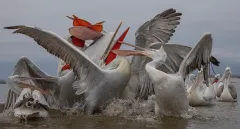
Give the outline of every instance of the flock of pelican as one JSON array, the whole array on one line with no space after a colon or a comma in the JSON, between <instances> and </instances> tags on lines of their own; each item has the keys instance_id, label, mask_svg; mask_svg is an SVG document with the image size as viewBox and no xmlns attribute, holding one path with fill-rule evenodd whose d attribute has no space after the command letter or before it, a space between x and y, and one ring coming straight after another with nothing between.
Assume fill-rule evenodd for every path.
<instances>
[{"instance_id":1,"label":"flock of pelican","mask_svg":"<svg viewBox=\"0 0 240 129\"><path fill-rule=\"evenodd\" d=\"M58 67L57 76L53 76L49 75L26 57L21 57L15 66L13 74L8 77L7 83L9 87L8 96L5 105L4 110L13 110L15 118L26 119L49 116L49 109L60 109L58 110L71 109L76 105L87 115L92 115L96 113L101 113L105 108L114 98L121 99L136 99L142 101L148 100L150 96L154 95L155 105L155 115L180 116L188 112L189 106L203 106L213 104L213 100L224 101L237 101L237 93L235 87L230 83L231 73L230 68L227 67L222 77L216 75L213 82L209 80L209 71L210 63L219 66L218 60L212 56L212 45L213 41L211 33L204 33L198 42L192 47L176 44L168 43L176 28L180 23L180 17L182 14L171 8L159 14L139 27L135 34L135 45L123 41L128 32L129 28L124 31L116 41L115 38L122 23L120 23L115 32L107 32L103 30L103 25L104 21L93 24L74 15L68 18L73 21L73 27L69 28L69 32L70 36L64 38L53 32L35 27L20 25L4 27L7 29L14 29L14 33L19 33L31 37L39 46L44 47L46 51L60 59ZM134 48L134 50L120 50L121 45L126 45ZM196 77L192 72L197 69L199 70ZM131 55L133 59L124 58Z\"/></svg>"}]
</instances>

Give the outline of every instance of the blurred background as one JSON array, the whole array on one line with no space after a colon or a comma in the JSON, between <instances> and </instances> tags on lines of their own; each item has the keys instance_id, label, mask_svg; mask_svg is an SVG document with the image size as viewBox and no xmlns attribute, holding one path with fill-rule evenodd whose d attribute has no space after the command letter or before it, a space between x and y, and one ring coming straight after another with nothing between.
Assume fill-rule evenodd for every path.
<instances>
[{"instance_id":1,"label":"blurred background","mask_svg":"<svg viewBox=\"0 0 240 129\"><path fill-rule=\"evenodd\" d=\"M63 37L69 36L68 28L72 26L72 21L65 16L74 14L92 23L105 20L104 26L104 30L109 31L114 31L122 20L123 24L119 31L118 36L128 27L131 27L125 41L127 42L134 43L135 39L135 35L134 34L138 27L155 16L156 15L169 8L175 8L177 11L182 13L181 22L170 41L171 43L175 43L192 46L196 43L205 32L211 32L213 37L213 55L221 62L220 67L214 67L216 72L222 74L226 66L230 66L234 75L240 75L240 71L238 67L240 64L240 35L240 20L238 10L240 1L236 0L227 1L225 0L203 0L199 1L185 0L170 0L164 1L154 0L148 1L130 0L123 0L119 1L113 0L103 0L99 1L91 0L84 1L80 0L63 1L59 0L43 0L39 1L27 0L1 0L0 5L0 56L0 79L6 79L12 72L15 64L21 56L26 56L46 72L51 75L56 75L57 71L57 64L59 59L48 53L41 47L37 45L33 39L20 34L15 34L13 35L11 30L4 30L3 26L20 25L27 25L34 26L52 31Z\"/></svg>"}]
</instances>

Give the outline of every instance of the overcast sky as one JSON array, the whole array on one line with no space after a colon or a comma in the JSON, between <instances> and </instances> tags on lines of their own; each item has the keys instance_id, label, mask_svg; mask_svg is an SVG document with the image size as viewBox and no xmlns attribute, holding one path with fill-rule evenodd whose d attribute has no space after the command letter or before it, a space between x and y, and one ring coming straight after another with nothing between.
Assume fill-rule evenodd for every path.
<instances>
[{"instance_id":1,"label":"overcast sky","mask_svg":"<svg viewBox=\"0 0 240 129\"><path fill-rule=\"evenodd\" d=\"M56 75L57 65L58 59L52 55L48 54L44 49L36 44L31 38L18 34L13 35L11 30L3 30L3 26L17 25L21 24L35 26L55 32L61 36L66 37L68 34L68 28L72 26L72 21L65 16L74 14L93 23L100 21L105 20L104 27L105 31L114 31L121 20L124 22L120 30L120 33L129 26L131 27L125 41L133 43L135 39L134 34L137 28L146 21L149 20L159 13L169 8L174 8L179 12L183 12L181 23L177 28L176 31L170 41L172 43L177 43L192 46L197 42L204 32L211 32L213 37L213 55L221 61L221 66L215 69L218 73L222 73L225 67L228 66L232 67L233 74L239 74L238 66L240 66L240 26L239 9L240 0L231 0L231 2L226 0L203 0L199 1L187 0L109 0L103 0L99 1L95 0L73 0L69 1L57 0L1 0L0 9L0 45L0 78L5 78L12 73L14 65L21 56L27 56L41 68L51 75Z\"/></svg>"}]
</instances>

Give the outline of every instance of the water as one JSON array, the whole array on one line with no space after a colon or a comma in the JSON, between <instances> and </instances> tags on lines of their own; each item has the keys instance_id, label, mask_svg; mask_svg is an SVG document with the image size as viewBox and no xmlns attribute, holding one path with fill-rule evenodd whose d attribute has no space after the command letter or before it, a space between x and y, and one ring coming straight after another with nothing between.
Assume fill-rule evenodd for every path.
<instances>
[{"instance_id":1,"label":"water","mask_svg":"<svg viewBox=\"0 0 240 129\"><path fill-rule=\"evenodd\" d=\"M170 118L172 117L159 118L155 117L154 114L143 109L136 103L131 103L131 109L128 102L116 100L115 102L110 105L102 115L91 116L87 116L79 114L70 114L65 112L55 111L50 111L50 118L33 122L25 122L23 123L9 116L4 116L7 114L0 114L0 127L6 129L29 129L33 128L44 129L97 129L122 129L120 128L129 129L155 129L153 128L162 129L204 129L208 128L221 129L231 128L232 129L240 129L240 107L237 102L233 103L216 102L216 105L209 107L196 107L194 108L190 107L189 112L189 116L184 118ZM0 102L2 102L6 99L7 91L7 85L0 85ZM240 93L240 79L232 79L232 81L235 85L237 89L238 93Z\"/></svg>"}]
</instances>

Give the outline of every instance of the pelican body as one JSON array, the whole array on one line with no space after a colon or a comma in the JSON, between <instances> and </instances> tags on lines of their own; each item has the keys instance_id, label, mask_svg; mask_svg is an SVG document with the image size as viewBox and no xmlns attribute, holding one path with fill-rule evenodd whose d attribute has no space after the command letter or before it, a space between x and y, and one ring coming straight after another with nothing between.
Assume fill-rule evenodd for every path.
<instances>
[{"instance_id":1,"label":"pelican body","mask_svg":"<svg viewBox=\"0 0 240 129\"><path fill-rule=\"evenodd\" d=\"M49 106L41 92L37 90L35 90L32 92L30 88L24 88L21 93L16 102L14 106L14 115L15 117L20 119L21 120L31 120L37 118L45 118L49 116L48 109L49 111Z\"/></svg>"},{"instance_id":2,"label":"pelican body","mask_svg":"<svg viewBox=\"0 0 240 129\"><path fill-rule=\"evenodd\" d=\"M213 103L213 101L212 101L215 97L216 96L212 96L213 87L212 85L208 87L204 84L203 73L202 68L198 73L198 74L192 86L189 91L188 96L188 101L190 106L205 106L212 105Z\"/></svg>"},{"instance_id":3,"label":"pelican body","mask_svg":"<svg viewBox=\"0 0 240 129\"><path fill-rule=\"evenodd\" d=\"M229 102L236 102L237 100L237 93L236 89L233 84L230 84L230 80L232 73L230 69L230 67L227 67L225 70L225 71L221 79L220 78L220 82L218 86L217 93L217 99L218 101Z\"/></svg>"}]
</instances>

